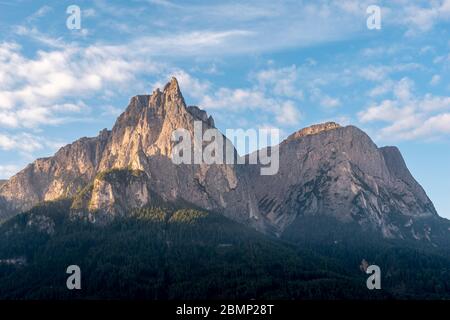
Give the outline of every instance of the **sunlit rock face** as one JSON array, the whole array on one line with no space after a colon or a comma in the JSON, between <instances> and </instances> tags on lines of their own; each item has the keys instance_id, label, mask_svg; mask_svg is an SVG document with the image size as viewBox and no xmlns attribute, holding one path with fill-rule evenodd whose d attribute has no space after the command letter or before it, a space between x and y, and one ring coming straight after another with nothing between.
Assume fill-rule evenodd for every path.
<instances>
[{"instance_id":1,"label":"sunlit rock face","mask_svg":"<svg viewBox=\"0 0 450 320\"><path fill-rule=\"evenodd\" d=\"M356 222L362 226L378 230L383 236L393 238L425 238L430 231L415 228L417 219L437 217L433 204L408 170L398 149L394 147L378 148L364 132L353 126L342 127L333 122L315 125L295 132L279 145L280 167L276 175L262 176L259 165L207 164L174 164L171 158L175 143L172 139L172 133L181 127L194 136L194 121L200 121L202 132L215 126L214 121L206 112L195 106L186 106L177 81L174 77L162 90L157 89L150 95L141 95L133 97L125 111L120 115L112 129L101 131L97 137L81 139L60 149L53 157L38 159L5 183L0 183L0 220L4 220L41 202L69 198L73 200L72 213L74 217L83 217L93 222L106 222L113 217L126 215L134 209L144 207L160 201L180 203L220 212L232 219L252 226L261 231L279 235L297 219L306 216L332 216L342 222Z\"/></svg>"}]
</instances>

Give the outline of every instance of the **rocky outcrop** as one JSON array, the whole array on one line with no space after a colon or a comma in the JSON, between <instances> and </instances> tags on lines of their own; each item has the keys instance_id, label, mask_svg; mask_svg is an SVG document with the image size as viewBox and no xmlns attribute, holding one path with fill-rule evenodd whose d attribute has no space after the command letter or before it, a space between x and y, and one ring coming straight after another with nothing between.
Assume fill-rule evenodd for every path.
<instances>
[{"instance_id":1,"label":"rocky outcrop","mask_svg":"<svg viewBox=\"0 0 450 320\"><path fill-rule=\"evenodd\" d=\"M322 132L336 129L341 127L340 125L334 122L325 122L327 123L313 125L309 127L305 128L302 129L290 135L287 139L288 141L293 140L309 135L317 134Z\"/></svg>"}]
</instances>

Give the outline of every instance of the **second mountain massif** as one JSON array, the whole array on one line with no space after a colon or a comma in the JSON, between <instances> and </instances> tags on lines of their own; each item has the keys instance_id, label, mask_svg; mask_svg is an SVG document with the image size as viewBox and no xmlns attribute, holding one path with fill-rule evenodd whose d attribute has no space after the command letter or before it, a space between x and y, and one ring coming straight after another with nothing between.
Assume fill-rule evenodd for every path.
<instances>
[{"instance_id":1,"label":"second mountain massif","mask_svg":"<svg viewBox=\"0 0 450 320\"><path fill-rule=\"evenodd\" d=\"M353 126L342 127L332 122L312 126L294 133L279 144L279 172L274 175L260 175L260 165L236 164L174 164L171 160L174 143L171 139L173 130L183 128L194 134L194 121L201 121L204 129L215 128L214 120L198 107L186 105L177 81L174 77L161 92L158 88L150 95L134 96L111 130L104 129L96 138L83 138L62 148L52 157L37 160L7 181L0 183L0 298L147 298L151 299L196 298L297 298L450 298L450 221L440 217L423 189L412 176L396 146L378 148L364 132ZM64 269L69 264L79 264L84 273L84 291L70 292L65 288ZM365 260L381 266L383 290L369 291L366 286Z\"/></svg>"}]
</instances>

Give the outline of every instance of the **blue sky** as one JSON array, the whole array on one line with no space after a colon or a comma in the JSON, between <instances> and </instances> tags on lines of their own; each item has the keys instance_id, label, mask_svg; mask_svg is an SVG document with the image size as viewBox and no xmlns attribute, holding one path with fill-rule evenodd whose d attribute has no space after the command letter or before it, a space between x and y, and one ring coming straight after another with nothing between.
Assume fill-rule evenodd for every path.
<instances>
[{"instance_id":1,"label":"blue sky","mask_svg":"<svg viewBox=\"0 0 450 320\"><path fill-rule=\"evenodd\" d=\"M450 0L418 1L395 0L387 1L320 0L316 1L184 1L152 0L110 1L18 1L0 0L0 178L8 178L35 158L52 155L59 147L82 136L94 136L103 128L111 128L117 115L125 108L131 96L151 92L157 86L161 86L174 74L178 79L188 104L200 106L213 115L219 128L280 128L283 136L314 123L333 120L344 125L353 124L365 130L379 146L398 145L412 173L423 186L442 216L450 216ZM368 30L366 8L372 4L381 6L381 30ZM69 30L66 26L68 5L78 5L81 10L81 30Z\"/></svg>"}]
</instances>

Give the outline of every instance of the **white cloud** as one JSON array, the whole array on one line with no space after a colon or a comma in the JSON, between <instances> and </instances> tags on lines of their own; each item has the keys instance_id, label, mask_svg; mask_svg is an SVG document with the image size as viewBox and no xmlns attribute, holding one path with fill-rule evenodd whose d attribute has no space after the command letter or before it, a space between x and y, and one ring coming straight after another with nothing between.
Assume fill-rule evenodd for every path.
<instances>
[{"instance_id":1,"label":"white cloud","mask_svg":"<svg viewBox=\"0 0 450 320\"><path fill-rule=\"evenodd\" d=\"M271 90L275 95L302 100L304 98L304 94L299 85L299 80L298 73L299 71L295 65L291 65L293 66L282 68L273 68L261 71L257 73L255 77L261 89L266 90Z\"/></svg>"},{"instance_id":2,"label":"white cloud","mask_svg":"<svg viewBox=\"0 0 450 320\"><path fill-rule=\"evenodd\" d=\"M341 105L341 102L339 98L334 98L324 93L320 86L324 84L320 82L322 81L317 82L317 80L314 84L314 82L309 84L310 86L309 90L310 92L310 98L313 102L317 102L321 107L328 108L330 109L335 108Z\"/></svg>"},{"instance_id":3,"label":"white cloud","mask_svg":"<svg viewBox=\"0 0 450 320\"><path fill-rule=\"evenodd\" d=\"M52 7L48 6L49 5L45 5L41 7L31 15L27 18L27 22L31 23L38 19L43 17L53 10Z\"/></svg>"},{"instance_id":4,"label":"white cloud","mask_svg":"<svg viewBox=\"0 0 450 320\"><path fill-rule=\"evenodd\" d=\"M446 55L440 55L434 58L433 61L434 64L444 64L450 62L450 54Z\"/></svg>"},{"instance_id":5,"label":"white cloud","mask_svg":"<svg viewBox=\"0 0 450 320\"><path fill-rule=\"evenodd\" d=\"M102 116L109 116L118 117L123 111L123 109L121 108L110 105L106 105L101 107L102 111Z\"/></svg>"},{"instance_id":6,"label":"white cloud","mask_svg":"<svg viewBox=\"0 0 450 320\"><path fill-rule=\"evenodd\" d=\"M83 9L82 12L82 16L83 18L88 17L95 17L97 13L95 9L93 8L86 8L88 9Z\"/></svg>"},{"instance_id":7,"label":"white cloud","mask_svg":"<svg viewBox=\"0 0 450 320\"><path fill-rule=\"evenodd\" d=\"M436 85L439 84L439 83L441 79L440 75L434 74L436 75L433 75L430 81L431 86L432 85Z\"/></svg>"},{"instance_id":8,"label":"white cloud","mask_svg":"<svg viewBox=\"0 0 450 320\"><path fill-rule=\"evenodd\" d=\"M73 120L72 114L77 113L81 113L81 111L90 111L81 101L79 104L69 103L41 106L36 105L26 106L22 108L18 108L17 110L0 110L0 124L5 127L14 128L37 128L43 125L57 125Z\"/></svg>"},{"instance_id":9,"label":"white cloud","mask_svg":"<svg viewBox=\"0 0 450 320\"><path fill-rule=\"evenodd\" d=\"M368 92L369 97L375 98L373 97L381 96L391 91L394 85L394 82L391 80L385 80L378 85L376 86Z\"/></svg>"},{"instance_id":10,"label":"white cloud","mask_svg":"<svg viewBox=\"0 0 450 320\"><path fill-rule=\"evenodd\" d=\"M186 32L157 36L143 36L121 45L94 45L83 47L73 44L68 44L42 34L35 28L18 27L15 33L30 37L52 47L51 51L38 51L36 57L29 58L22 54L20 46L14 43L0 43L0 111L3 116L1 122L11 127L25 126L30 127L46 124L58 124L67 117L55 116L55 110L52 106L67 103L73 103L72 99L82 96L87 99L97 92L115 92L134 83L141 74L151 75L174 74L179 77L181 85L194 97L201 97L209 84L191 78L187 73L175 69L169 70L166 64L156 62L156 56L200 55L209 53L211 49L220 51L234 47L233 42L251 35L250 31L237 30ZM34 121L30 118L34 113Z\"/></svg>"},{"instance_id":11,"label":"white cloud","mask_svg":"<svg viewBox=\"0 0 450 320\"><path fill-rule=\"evenodd\" d=\"M0 150L9 151L18 151L26 155L30 155L35 152L41 150L45 148L49 148L54 149L63 145L61 142L54 141L54 140L36 136L28 133L22 133L14 135L0 133Z\"/></svg>"},{"instance_id":12,"label":"white cloud","mask_svg":"<svg viewBox=\"0 0 450 320\"><path fill-rule=\"evenodd\" d=\"M243 111L247 109L264 109L268 111L276 104L274 100L265 96L264 92L254 88L249 89L245 88L232 89L228 88L220 88L213 93L208 95L205 95L200 103L201 106L211 109L221 109L231 111Z\"/></svg>"},{"instance_id":13,"label":"white cloud","mask_svg":"<svg viewBox=\"0 0 450 320\"><path fill-rule=\"evenodd\" d=\"M275 2L268 0L254 0L226 2L208 1L204 3L197 2L186 4L179 1L155 0L134 2L131 6L115 5L101 1L96 2L96 9L108 17L103 24L104 31L113 29L118 32L124 32L130 35L152 34L152 37L137 37L136 41L142 43L141 49L147 50L151 47L152 51L167 56L199 55L204 56L220 56L231 54L271 52L285 48L306 47L326 42L347 39L356 34L366 32L365 23L365 10L370 1L345 1L345 6L342 1L285 1ZM131 16L133 23L129 23Z\"/></svg>"},{"instance_id":14,"label":"white cloud","mask_svg":"<svg viewBox=\"0 0 450 320\"><path fill-rule=\"evenodd\" d=\"M15 174L21 169L19 166L15 165L0 165L0 179L8 179Z\"/></svg>"},{"instance_id":15,"label":"white cloud","mask_svg":"<svg viewBox=\"0 0 450 320\"><path fill-rule=\"evenodd\" d=\"M175 4L170 1L166 0L147 0L148 2L152 4L161 6L171 8L178 8L179 6Z\"/></svg>"},{"instance_id":16,"label":"white cloud","mask_svg":"<svg viewBox=\"0 0 450 320\"><path fill-rule=\"evenodd\" d=\"M438 23L444 21L450 21L450 0L437 0L435 1L427 1L425 6L418 5L409 3L405 5L403 10L398 10L401 15L398 16L400 23L408 27L408 35L414 35L418 32L425 32L430 30Z\"/></svg>"},{"instance_id":17,"label":"white cloud","mask_svg":"<svg viewBox=\"0 0 450 320\"><path fill-rule=\"evenodd\" d=\"M232 29L223 31L194 31L171 34L167 34L160 36L144 36L133 41L126 46L129 48L134 48L141 55L145 54L153 56L175 57L188 56L207 56L229 54L242 53L252 49L245 45L247 40L256 34L252 31L237 29Z\"/></svg>"},{"instance_id":18,"label":"white cloud","mask_svg":"<svg viewBox=\"0 0 450 320\"><path fill-rule=\"evenodd\" d=\"M411 99L412 93L411 92L414 86L413 81L408 78L404 77L395 85L394 84L393 93L399 100L403 101L407 101Z\"/></svg>"},{"instance_id":19,"label":"white cloud","mask_svg":"<svg viewBox=\"0 0 450 320\"><path fill-rule=\"evenodd\" d=\"M412 131L411 136L412 138L416 137L437 135L444 134L450 134L450 113L443 113L429 118L419 126Z\"/></svg>"},{"instance_id":20,"label":"white cloud","mask_svg":"<svg viewBox=\"0 0 450 320\"><path fill-rule=\"evenodd\" d=\"M179 83L181 90L185 93L192 97L197 99L201 99L207 94L209 89L210 89L211 85L208 81L203 81L196 78L191 75L185 71L180 69L176 69L168 72L162 81L160 81L158 87L162 87L169 77L172 76L176 77Z\"/></svg>"},{"instance_id":21,"label":"white cloud","mask_svg":"<svg viewBox=\"0 0 450 320\"><path fill-rule=\"evenodd\" d=\"M368 67L362 68L359 72L359 76L366 80L373 81L380 81L385 79L387 75L388 71L386 67L376 66L369 65Z\"/></svg>"},{"instance_id":22,"label":"white cloud","mask_svg":"<svg viewBox=\"0 0 450 320\"><path fill-rule=\"evenodd\" d=\"M57 48L64 48L66 45L62 39L60 38L54 38L47 35L41 32L35 27L29 27L20 25L15 27L15 33L20 36L25 36L30 38L47 46Z\"/></svg>"},{"instance_id":23,"label":"white cloud","mask_svg":"<svg viewBox=\"0 0 450 320\"><path fill-rule=\"evenodd\" d=\"M414 89L414 83L409 78L403 78L393 85L391 90L392 98L383 100L379 103L375 103L357 114L361 123L382 123L383 127L378 131L379 138L385 139L386 138L392 139L407 140L419 138L437 138L450 134L450 97L446 96L436 96L428 93L422 96L417 96L413 93Z\"/></svg>"},{"instance_id":24,"label":"white cloud","mask_svg":"<svg viewBox=\"0 0 450 320\"><path fill-rule=\"evenodd\" d=\"M171 10L164 23L169 28L150 33L132 33L137 35L118 45L96 44L85 47L43 34L35 26L19 27L15 30L18 35L31 38L50 47L48 51L39 51L32 57L28 56L15 43L4 43L0 45L0 123L5 126L34 128L48 124L61 124L83 108L76 108L79 95L87 99L99 93L116 92L125 87L136 85L139 75L146 74L160 78L174 72L179 79L182 90L200 102L200 106L236 112L243 110L263 110L287 124L287 119L280 116L283 109L293 111L285 105L293 104L311 94L318 105L328 108L334 108L343 104L342 97L327 96L324 86L340 80L340 85L355 75L342 73L342 78L327 73L308 84L308 75L304 75L295 65L279 69L272 67L252 75L251 85L241 88L214 88L210 82L197 80L184 71L156 62L186 57L205 58L234 54L266 52L291 47L300 47L332 40L344 39L358 32L366 32L364 25L365 10L370 1L347 0L343 1L292 2L274 3L270 1L248 1L244 3L195 5L188 6L165 0L147 0L160 6L154 10ZM365 67L357 74L364 79L380 83L368 94L372 97L378 97L393 91L396 95L393 100L414 100L410 93L415 89L406 80L399 83L390 82L389 75L394 72L410 70L420 68L419 64L409 63L390 67L382 65ZM402 1L384 5L383 11L389 18L398 13L403 25L430 25L429 17L437 18L437 22L445 19L450 0L442 0L421 6L408 4ZM82 11L86 16L99 15L123 16L133 11L138 22L140 13L145 12L141 6L144 1L124 12L102 1L93 8ZM397 45L389 50L366 50L365 54L374 56L397 50ZM423 96L422 102L429 106L439 103L431 95L428 100ZM376 109L372 109L367 115L367 119L379 117ZM41 8L36 14L41 17L49 12L48 8ZM125 23L132 30L142 23ZM405 110L405 105L394 104L393 108ZM117 110L105 107L105 112ZM316 88L320 94L313 96ZM187 7L190 12L183 12Z\"/></svg>"},{"instance_id":25,"label":"white cloud","mask_svg":"<svg viewBox=\"0 0 450 320\"><path fill-rule=\"evenodd\" d=\"M87 109L82 102L77 101L79 96L88 97L104 89L115 90L131 84L140 72L156 70L154 64L143 59L128 59L127 54L114 47L104 47L92 46L84 48L74 46L48 51L38 51L36 57L29 58L22 54L20 46L13 43L1 43L0 48L0 123L12 127L35 127L48 124L58 124L68 117L68 114Z\"/></svg>"},{"instance_id":26,"label":"white cloud","mask_svg":"<svg viewBox=\"0 0 450 320\"><path fill-rule=\"evenodd\" d=\"M232 117L235 117L235 125L246 127L250 125L256 125L255 121L267 121L264 119L271 119L284 126L291 126L298 125L301 119L301 114L292 98L303 99L303 94L298 89L298 84L296 76L294 75L297 71L295 66L287 68L263 70L252 75L250 79L252 83L249 87L239 88L233 88L223 87L215 88L209 81L202 81L182 70L173 70L169 73L176 76L183 91L195 100L200 107L212 111L216 117L221 118L223 114L227 116L226 122L230 122ZM257 112L257 116L250 123L239 120L239 115L250 112ZM155 84L155 87L160 87L164 84L160 81Z\"/></svg>"},{"instance_id":27,"label":"white cloud","mask_svg":"<svg viewBox=\"0 0 450 320\"><path fill-rule=\"evenodd\" d=\"M372 106L371 106L365 110L358 113L359 118L361 122L365 123L374 121L378 121L393 122L400 118L409 116L415 111L410 107L399 107L398 101L392 100L385 100L380 103Z\"/></svg>"},{"instance_id":28,"label":"white cloud","mask_svg":"<svg viewBox=\"0 0 450 320\"><path fill-rule=\"evenodd\" d=\"M389 75L399 72L414 71L420 70L424 67L417 63L397 63L399 64L387 65L369 65L362 68L357 71L358 76L365 80L376 82L389 81Z\"/></svg>"},{"instance_id":29,"label":"white cloud","mask_svg":"<svg viewBox=\"0 0 450 320\"><path fill-rule=\"evenodd\" d=\"M301 116L300 112L297 109L292 101L287 101L282 104L281 109L278 114L276 118L276 120L279 124L284 125L294 126L299 124Z\"/></svg>"},{"instance_id":30,"label":"white cloud","mask_svg":"<svg viewBox=\"0 0 450 320\"><path fill-rule=\"evenodd\" d=\"M340 100L337 98L333 98L329 96L324 96L324 97L320 99L320 105L327 108L334 108L340 106L341 104Z\"/></svg>"}]
</instances>

